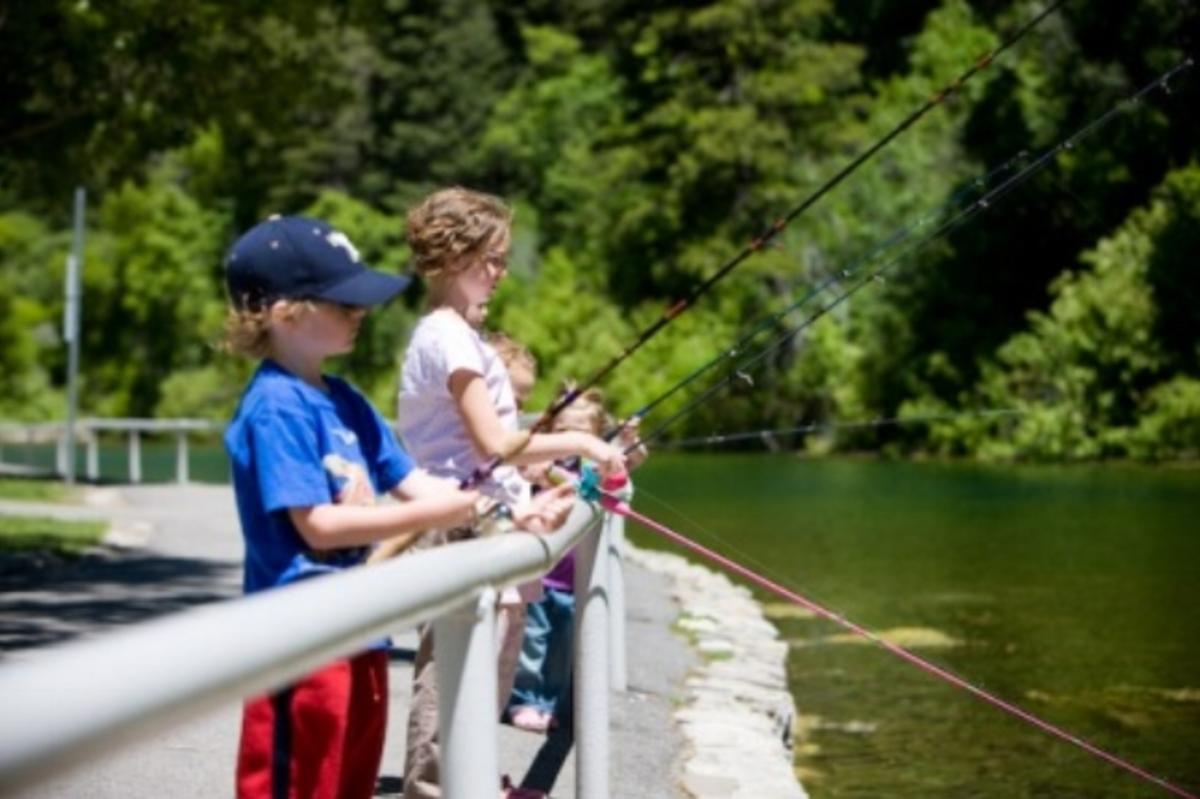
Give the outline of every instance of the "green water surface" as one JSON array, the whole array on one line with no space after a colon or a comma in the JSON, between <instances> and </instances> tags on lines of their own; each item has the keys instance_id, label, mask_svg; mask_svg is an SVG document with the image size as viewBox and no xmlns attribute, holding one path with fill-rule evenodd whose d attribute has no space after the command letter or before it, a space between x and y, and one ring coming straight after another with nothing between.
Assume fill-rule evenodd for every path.
<instances>
[{"instance_id":1,"label":"green water surface","mask_svg":"<svg viewBox=\"0 0 1200 799\"><path fill-rule=\"evenodd\" d=\"M872 461L810 461L782 455L655 455L637 475L637 508L875 631L897 631L899 643L992 693L1195 793L1200 782L1200 470L1121 466L1011 467ZM850 643L835 624L823 619L775 618L782 634L791 644L787 674L802 718L796 764L813 799L832 797L1145 797L1170 795L923 672L877 646ZM660 546L650 534L630 527L635 542Z\"/></svg>"}]
</instances>

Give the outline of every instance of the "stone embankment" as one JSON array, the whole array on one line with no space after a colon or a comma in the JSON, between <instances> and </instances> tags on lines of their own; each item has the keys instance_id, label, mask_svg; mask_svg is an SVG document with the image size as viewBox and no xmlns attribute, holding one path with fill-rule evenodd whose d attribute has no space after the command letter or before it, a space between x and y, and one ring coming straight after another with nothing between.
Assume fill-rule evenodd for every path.
<instances>
[{"instance_id":1,"label":"stone embankment","mask_svg":"<svg viewBox=\"0 0 1200 799\"><path fill-rule=\"evenodd\" d=\"M684 611L676 623L677 630L692 641L704 662L685 679L683 701L674 714L689 747L682 768L683 788L697 799L806 799L806 793L794 774L792 744L796 707L786 683L787 646L746 588L735 585L724 575L694 564L676 555L628 547L627 557L634 563L672 578L674 597Z\"/></svg>"}]
</instances>

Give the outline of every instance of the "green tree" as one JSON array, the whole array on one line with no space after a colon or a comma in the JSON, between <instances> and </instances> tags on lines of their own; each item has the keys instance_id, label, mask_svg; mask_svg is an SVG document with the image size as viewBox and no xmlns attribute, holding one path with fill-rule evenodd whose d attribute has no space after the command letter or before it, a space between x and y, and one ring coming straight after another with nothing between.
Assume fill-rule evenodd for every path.
<instances>
[{"instance_id":1,"label":"green tree","mask_svg":"<svg viewBox=\"0 0 1200 799\"><path fill-rule=\"evenodd\" d=\"M487 175L482 172L476 150L492 106L512 78L512 58L489 4L464 0L433 2L429 0L382 0L371 13L370 36L380 60L369 81L371 142L368 162L361 178L362 196L393 210L406 207L433 186L450 183L488 185Z\"/></svg>"},{"instance_id":2,"label":"green tree","mask_svg":"<svg viewBox=\"0 0 1200 799\"><path fill-rule=\"evenodd\" d=\"M979 378L978 365L1024 326L1028 311L1047 308L1050 285L1084 248L1112 231L1161 182L1167 171L1194 156L1194 144L1183 144L1196 122L1187 111L1198 95L1195 81L1187 80L1171 95L1156 94L1134 112L1121 115L975 221L950 235L942 248L889 297L905 321L907 334L873 384L882 389L884 411L893 409L902 401L927 395L950 405ZM982 164L996 165L1023 149L1035 154L1054 144L1108 110L1129 93L1184 56L1180 42L1196 30L1196 15L1173 3L1153 2L1137 6L1070 5L1052 16L991 66L985 92L972 104L959 139L966 155ZM993 7L978 4L986 24L999 30L1010 29L1033 16L1039 4L1021 2Z\"/></svg>"},{"instance_id":3,"label":"green tree","mask_svg":"<svg viewBox=\"0 0 1200 799\"><path fill-rule=\"evenodd\" d=\"M246 227L264 214L263 208L312 200L315 184L347 180L357 172L358 159L370 133L362 110L373 61L365 36L328 5L307 0L230 4L209 0L180 4L157 0L119 0L104 3L52 2L9 4L0 16L0 145L0 181L33 207L60 215L73 185L84 184L97 195L126 181L144 179L157 154L190 143L200 129L215 124L229 145L224 190L232 199L239 227Z\"/></svg>"},{"instance_id":4,"label":"green tree","mask_svg":"<svg viewBox=\"0 0 1200 799\"><path fill-rule=\"evenodd\" d=\"M220 275L229 222L218 213L201 208L187 192L175 164L167 160L143 183L127 183L106 196L97 212L87 248L84 287L82 356L84 381L81 405L94 413L123 416L148 416L159 403L163 379L173 371L204 366L214 358L214 345L219 341L224 309Z\"/></svg>"},{"instance_id":5,"label":"green tree","mask_svg":"<svg viewBox=\"0 0 1200 799\"><path fill-rule=\"evenodd\" d=\"M55 313L48 299L55 290L61 295L62 287L47 280L47 265L57 258L65 256L64 238L54 236L36 218L24 213L0 213L0 262L5 266L0 275L0 417L28 421L45 420L60 414L65 406L61 393L52 389L51 354L61 347L59 332L62 315Z\"/></svg>"},{"instance_id":6,"label":"green tree","mask_svg":"<svg viewBox=\"0 0 1200 799\"><path fill-rule=\"evenodd\" d=\"M1136 210L1117 231L1082 256L1083 270L1063 273L1051 286L1052 301L1048 311L1030 313L1028 329L1013 336L982 366L981 378L969 402L977 407L1006 407L1023 409L1025 414L997 425L994 421L958 424L972 450L988 458L1071 459L1192 452L1196 448L1195 426L1187 417L1194 405L1196 379L1172 375L1169 347L1158 336L1160 312L1150 281L1151 266L1176 244L1175 231L1199 225L1200 168L1193 166L1171 174L1146 207ZM1194 351L1186 369L1194 375L1199 366ZM1190 293L1200 286L1200 279L1193 275L1186 288ZM942 429L942 443L963 443Z\"/></svg>"}]
</instances>

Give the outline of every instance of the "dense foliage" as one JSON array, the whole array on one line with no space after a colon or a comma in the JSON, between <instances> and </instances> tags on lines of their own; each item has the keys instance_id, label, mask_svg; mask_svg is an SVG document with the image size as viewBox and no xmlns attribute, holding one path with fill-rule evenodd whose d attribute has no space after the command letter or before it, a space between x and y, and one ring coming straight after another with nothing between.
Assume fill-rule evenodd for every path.
<instances>
[{"instance_id":1,"label":"dense foliage","mask_svg":"<svg viewBox=\"0 0 1200 799\"><path fill-rule=\"evenodd\" d=\"M72 187L88 188L82 404L91 414L226 416L250 367L217 351L222 317L221 254L239 231L274 211L320 215L342 227L377 268L404 269L403 209L431 188L455 182L503 194L518 208L513 260L490 322L530 345L544 375L534 402L546 403L560 379L587 376L773 220L1042 7L1036 1L710 0L675 2L345 0L337 4L46 0L0 11L0 418L41 419L62 415L66 354L59 334ZM887 275L760 360L665 431L671 436L896 416L962 415L945 421L812 435L805 446L1022 458L1193 458L1200 454L1200 134L1200 75L1190 72L1110 123L974 219L908 253ZM1011 158L1050 147L1195 50L1200 15L1189 1L1093 2L1067 5L876 158L668 328L605 383L618 411L638 409L726 348L762 316L827 283L821 294L779 324L797 324L870 268L861 258L895 232L917 240L939 214L955 214L991 169L1002 179L1027 162ZM422 301L420 286L372 319L342 369L390 412L398 355ZM653 430L709 384L704 379L655 408L643 425ZM1021 411L1007 416L970 415L996 407ZM780 338L777 324L760 341Z\"/></svg>"}]
</instances>

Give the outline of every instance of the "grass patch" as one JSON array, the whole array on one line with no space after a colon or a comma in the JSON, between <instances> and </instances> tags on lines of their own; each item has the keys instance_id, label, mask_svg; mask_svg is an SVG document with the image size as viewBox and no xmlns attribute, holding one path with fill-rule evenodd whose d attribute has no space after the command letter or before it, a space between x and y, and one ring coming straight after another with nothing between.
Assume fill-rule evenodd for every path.
<instances>
[{"instance_id":1,"label":"grass patch","mask_svg":"<svg viewBox=\"0 0 1200 799\"><path fill-rule=\"evenodd\" d=\"M78 490L56 481L5 477L0 479L0 498L17 500L55 502L72 501L77 500L79 495Z\"/></svg>"},{"instance_id":2,"label":"grass patch","mask_svg":"<svg viewBox=\"0 0 1200 799\"><path fill-rule=\"evenodd\" d=\"M43 551L47 550L63 554L78 554L84 550L99 543L107 527L105 523L97 521L66 521L53 519L0 515L0 553L38 550Z\"/></svg>"}]
</instances>

